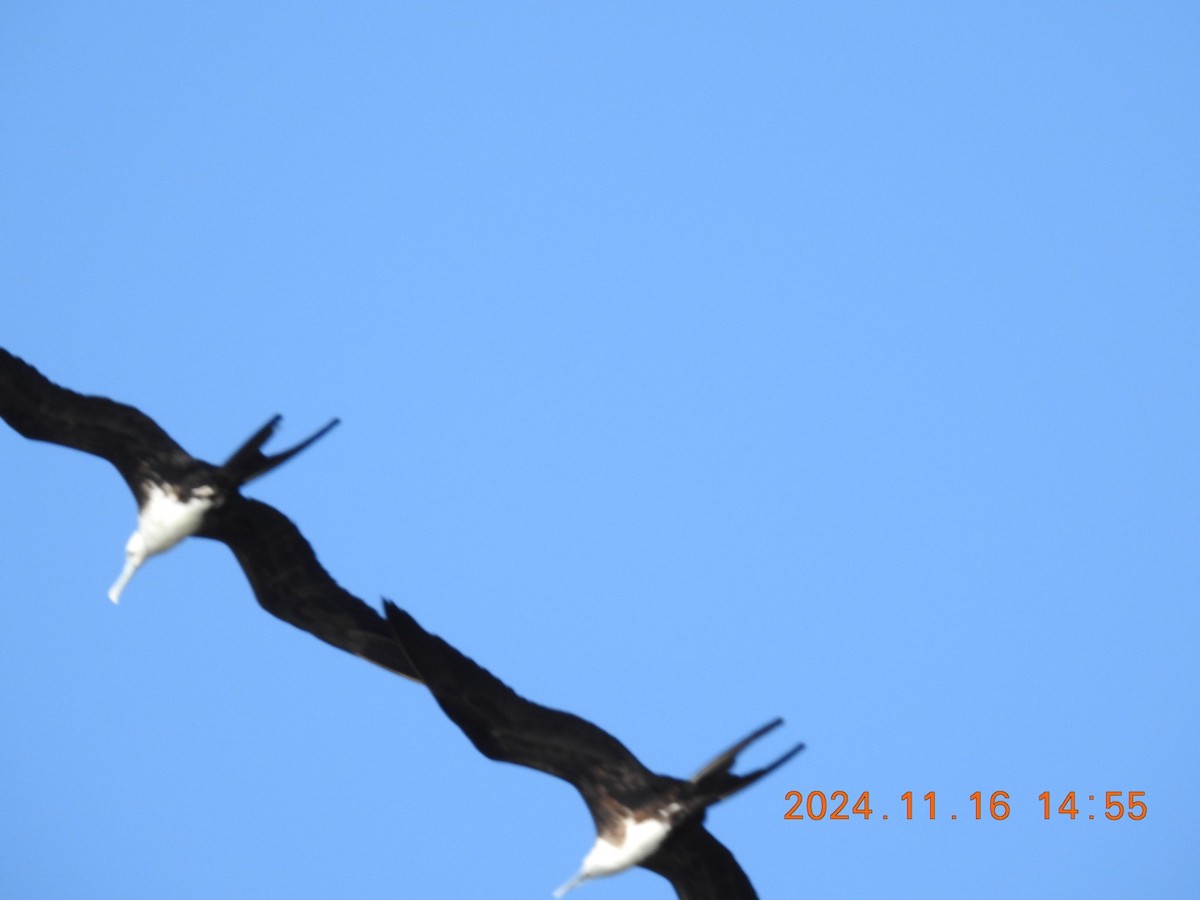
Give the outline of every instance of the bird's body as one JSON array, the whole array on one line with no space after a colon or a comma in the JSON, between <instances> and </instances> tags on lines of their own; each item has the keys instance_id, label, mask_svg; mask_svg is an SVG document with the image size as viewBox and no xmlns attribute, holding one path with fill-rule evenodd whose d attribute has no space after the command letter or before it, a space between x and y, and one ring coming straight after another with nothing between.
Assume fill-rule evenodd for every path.
<instances>
[{"instance_id":1,"label":"bird's body","mask_svg":"<svg viewBox=\"0 0 1200 900\"><path fill-rule=\"evenodd\" d=\"M337 424L336 418L300 444L274 455L261 450L281 422L276 415L249 438L222 466L192 457L148 416L131 406L102 397L84 395L55 384L23 360L0 348L0 417L25 438L58 444L104 458L114 465L138 502L138 525L126 544L124 567L108 594L115 603L138 568L150 557L165 552L190 535L206 537L228 544L238 559L260 604L273 614L332 644L410 678L412 671L381 616L363 601L341 588L322 567L296 526L274 508L241 495L242 486L274 469L315 442Z\"/></svg>"},{"instance_id":2,"label":"bird's body","mask_svg":"<svg viewBox=\"0 0 1200 900\"><path fill-rule=\"evenodd\" d=\"M637 865L657 851L669 833L671 827L666 816L652 816L639 820L632 814L618 821L617 826L613 831L599 834L592 848L585 856L579 873L555 891L555 896L560 898L577 885L588 879L616 874Z\"/></svg>"},{"instance_id":3,"label":"bird's body","mask_svg":"<svg viewBox=\"0 0 1200 900\"><path fill-rule=\"evenodd\" d=\"M151 556L164 552L200 530L206 514L214 506L215 488L206 485L193 492L182 494L175 485L147 482L144 486L144 500L139 508L137 528L126 544L126 563L114 585L109 589L108 596L113 603L117 603L122 592L140 565Z\"/></svg>"},{"instance_id":4,"label":"bird's body","mask_svg":"<svg viewBox=\"0 0 1200 900\"><path fill-rule=\"evenodd\" d=\"M425 631L408 613L385 601L386 615L418 678L426 684L443 710L486 757L543 771L570 782L581 794L594 820L598 837L577 874L555 892L558 898L588 879L614 874L639 864L669 879L681 900L754 900L756 893L732 854L703 827L706 808L756 782L802 750L799 744L769 765L741 776L730 771L736 757L745 747L782 723L778 718L735 744L686 780L652 773L612 735L590 722L572 714L544 707L521 697L486 670L440 638Z\"/></svg>"}]
</instances>

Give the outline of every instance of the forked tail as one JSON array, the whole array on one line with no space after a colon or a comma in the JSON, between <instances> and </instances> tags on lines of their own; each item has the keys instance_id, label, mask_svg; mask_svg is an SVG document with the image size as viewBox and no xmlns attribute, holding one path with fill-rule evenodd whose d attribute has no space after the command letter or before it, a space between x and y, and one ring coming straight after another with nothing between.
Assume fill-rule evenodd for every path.
<instances>
[{"instance_id":1,"label":"forked tail","mask_svg":"<svg viewBox=\"0 0 1200 900\"><path fill-rule=\"evenodd\" d=\"M708 806L744 789L781 766L805 748L804 743L798 743L776 760L764 767L745 774L734 774L730 770L737 757L747 746L783 723L782 718L777 718L736 743L695 773L690 780L697 788L700 795L706 798Z\"/></svg>"},{"instance_id":2,"label":"forked tail","mask_svg":"<svg viewBox=\"0 0 1200 900\"><path fill-rule=\"evenodd\" d=\"M262 453L262 447L273 434L282 417L277 414L254 434L237 450L231 456L221 469L239 486L263 475L282 464L311 445L338 424L340 420L335 418L310 437L291 448L278 454L269 455Z\"/></svg>"}]
</instances>

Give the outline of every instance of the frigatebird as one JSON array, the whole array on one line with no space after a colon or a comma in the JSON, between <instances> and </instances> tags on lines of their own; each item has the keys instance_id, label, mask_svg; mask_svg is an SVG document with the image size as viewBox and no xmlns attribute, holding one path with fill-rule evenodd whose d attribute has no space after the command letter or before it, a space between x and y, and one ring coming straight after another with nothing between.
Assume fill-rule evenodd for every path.
<instances>
[{"instance_id":1,"label":"frigatebird","mask_svg":"<svg viewBox=\"0 0 1200 900\"><path fill-rule=\"evenodd\" d=\"M731 772L735 759L747 746L783 723L778 717L731 746L686 780L656 774L647 769L620 741L588 720L528 701L440 637L428 633L408 612L385 600L385 615L419 679L424 682L446 714L487 758L533 768L570 782L581 794L593 818L598 837L578 873L554 892L558 898L588 879L615 874L636 865L658 873L671 882L680 900L754 900L758 896L733 854L703 827L706 808L748 787L792 758L805 747L799 743L767 766L742 775Z\"/></svg>"},{"instance_id":2,"label":"frigatebird","mask_svg":"<svg viewBox=\"0 0 1200 900\"><path fill-rule=\"evenodd\" d=\"M259 603L270 613L328 643L410 678L413 671L377 610L340 587L317 560L315 554L294 523L270 505L242 496L241 486L269 472L311 445L339 422L335 418L303 442L277 454L265 455L262 449L282 419L277 414L218 467L189 455L152 419L134 407L102 397L84 395L55 384L26 362L0 347L0 417L25 438L55 443L101 457L113 464L132 491L139 505L138 526L127 542L125 566L108 594L115 604L135 571L151 556L166 551L189 535L213 539L229 545L248 579Z\"/></svg>"}]
</instances>

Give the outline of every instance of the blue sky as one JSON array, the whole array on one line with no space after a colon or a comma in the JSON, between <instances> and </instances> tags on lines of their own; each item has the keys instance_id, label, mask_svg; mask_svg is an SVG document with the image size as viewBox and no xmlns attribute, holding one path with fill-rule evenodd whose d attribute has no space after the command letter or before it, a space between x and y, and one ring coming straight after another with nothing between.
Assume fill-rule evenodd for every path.
<instances>
[{"instance_id":1,"label":"blue sky","mask_svg":"<svg viewBox=\"0 0 1200 900\"><path fill-rule=\"evenodd\" d=\"M779 714L788 725L744 760L754 766L802 739L809 748L780 773L709 814L709 828L734 851L763 896L1193 896L1199 884L1196 757L1200 267L1199 15L1191 4L817 5L785 4L132 4L9 3L0 15L0 342L65 385L139 405L196 455L218 461L275 411L285 414L283 444L340 415L334 435L248 491L292 516L335 577L364 599L392 598L526 695L606 726L655 770L685 776L737 737ZM1 431L0 895L25 898L543 898L576 869L593 836L587 812L569 785L481 758L422 689L323 645L260 611L227 549L195 539L145 566L115 609L105 599L136 517L128 491L106 463ZM784 822L788 791L871 792L871 820ZM640 871L581 887L579 898L670 898L662 879ZM1103 820L1103 791L1146 791L1145 820ZM1082 815L1043 822L1038 793L1075 790ZM1008 820L974 822L969 794L1010 793ZM937 791L937 821L903 821L900 794Z\"/></svg>"}]
</instances>

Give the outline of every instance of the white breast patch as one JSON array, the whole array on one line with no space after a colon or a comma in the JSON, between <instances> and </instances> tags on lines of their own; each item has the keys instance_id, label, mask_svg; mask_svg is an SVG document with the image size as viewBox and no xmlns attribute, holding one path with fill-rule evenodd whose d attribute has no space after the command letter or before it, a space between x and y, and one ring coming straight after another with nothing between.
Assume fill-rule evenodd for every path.
<instances>
[{"instance_id":1,"label":"white breast patch","mask_svg":"<svg viewBox=\"0 0 1200 900\"><path fill-rule=\"evenodd\" d=\"M213 506L214 491L210 488L207 496L194 496L185 501L180 501L173 491L158 484L146 483L147 500L139 513L138 531L142 534L147 557L169 549L186 537L196 532L202 522L205 512Z\"/></svg>"}]
</instances>

